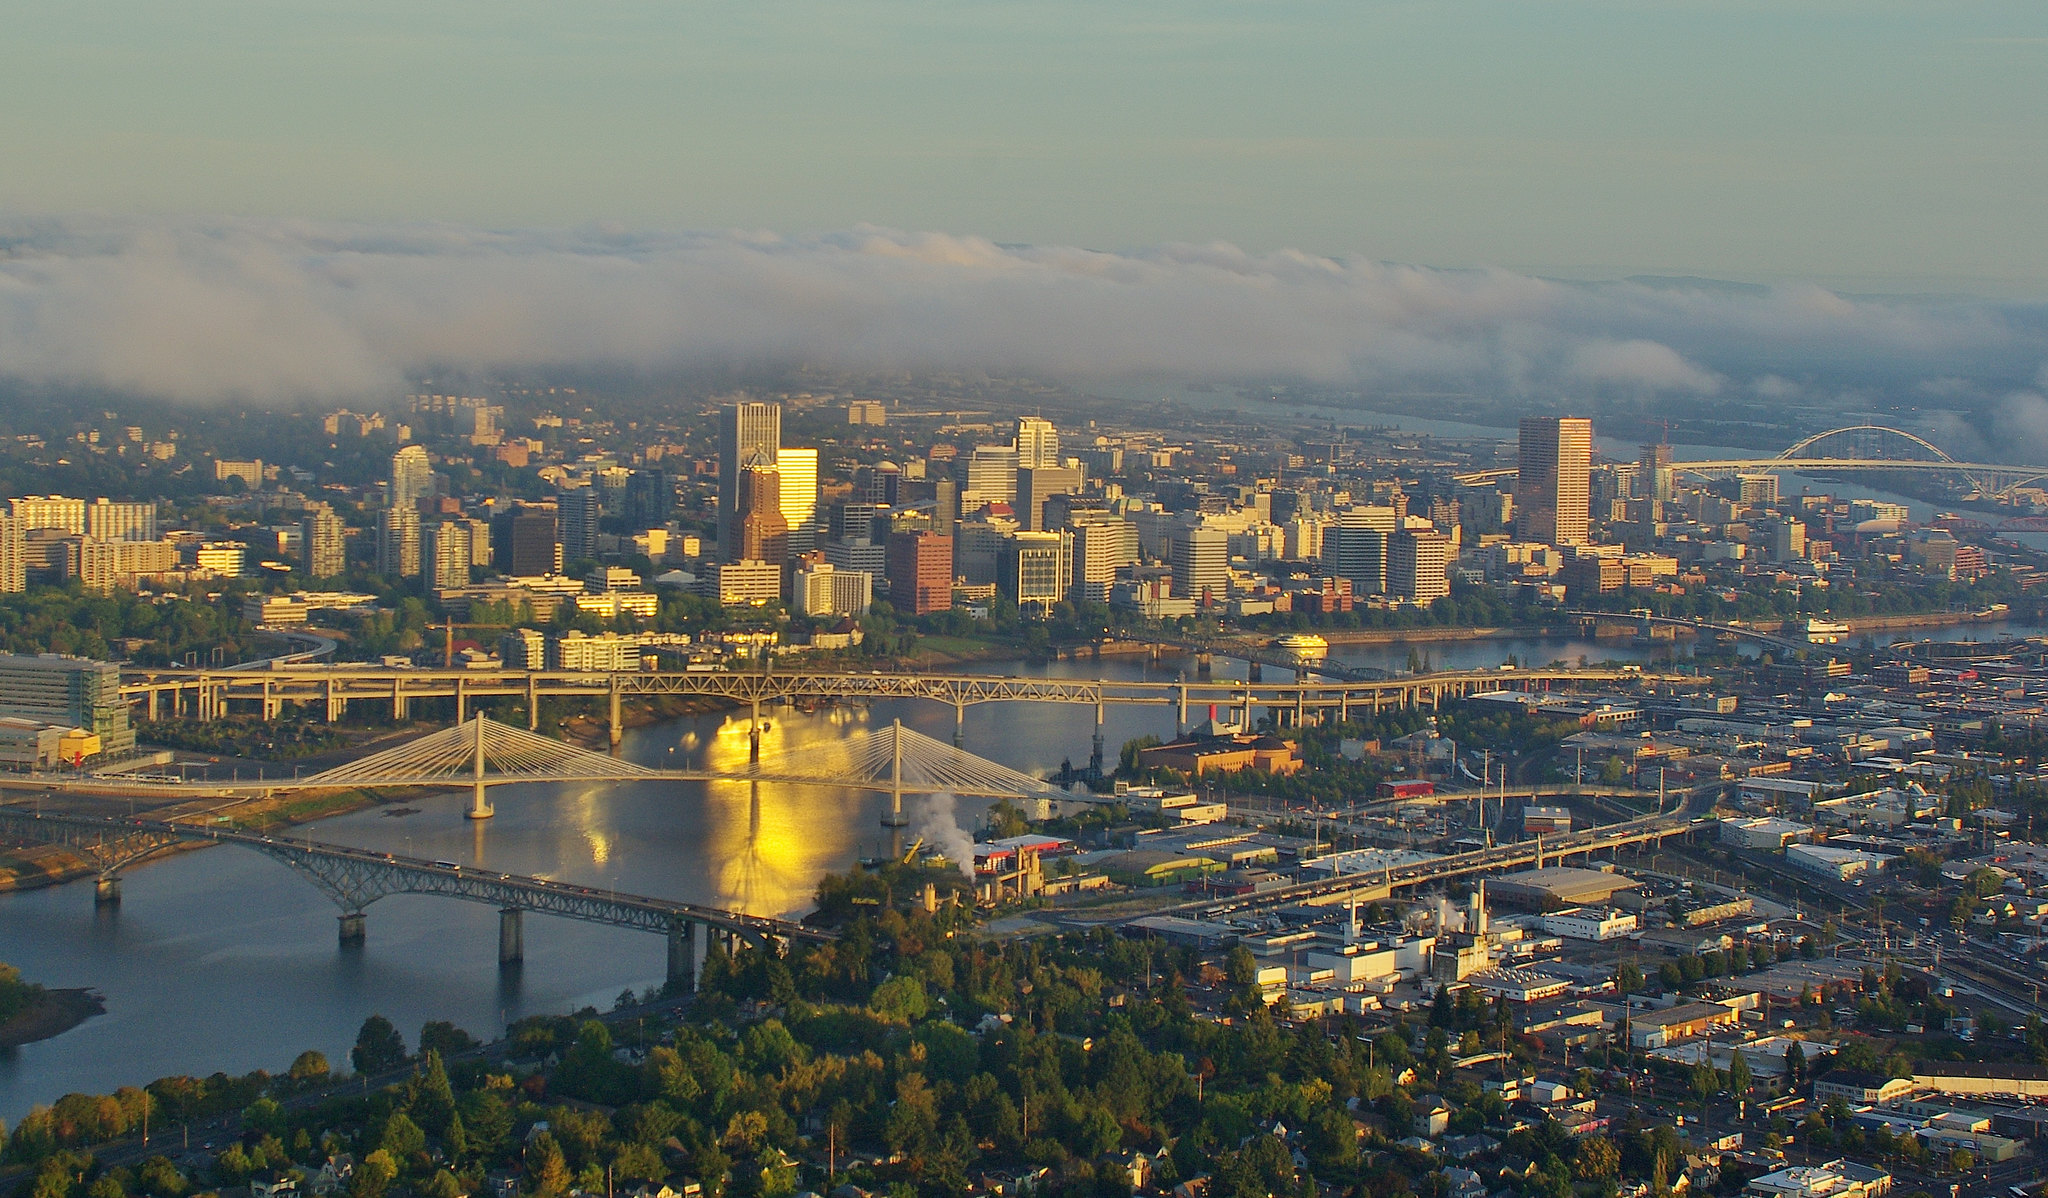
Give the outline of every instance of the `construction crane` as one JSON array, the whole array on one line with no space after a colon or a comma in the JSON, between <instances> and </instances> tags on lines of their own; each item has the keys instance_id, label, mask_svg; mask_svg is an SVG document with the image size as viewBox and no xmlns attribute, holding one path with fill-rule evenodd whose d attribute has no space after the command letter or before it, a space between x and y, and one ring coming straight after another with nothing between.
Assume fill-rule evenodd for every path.
<instances>
[{"instance_id":1,"label":"construction crane","mask_svg":"<svg viewBox=\"0 0 2048 1198\"><path fill-rule=\"evenodd\" d=\"M429 625L429 628L441 628L444 632L444 668L453 668L453 647L454 633L456 629L472 630L477 629L503 630L516 626L508 623L459 623L451 620L438 625Z\"/></svg>"},{"instance_id":2,"label":"construction crane","mask_svg":"<svg viewBox=\"0 0 2048 1198\"><path fill-rule=\"evenodd\" d=\"M903 858L901 864L908 865L915 860L923 844L923 839L920 835L912 843Z\"/></svg>"}]
</instances>

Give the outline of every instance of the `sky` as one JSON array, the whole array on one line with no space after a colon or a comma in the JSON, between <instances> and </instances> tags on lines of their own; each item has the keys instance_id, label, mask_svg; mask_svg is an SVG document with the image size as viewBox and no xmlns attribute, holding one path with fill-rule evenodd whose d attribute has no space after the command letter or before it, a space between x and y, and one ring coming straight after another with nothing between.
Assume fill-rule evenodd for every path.
<instances>
[{"instance_id":1,"label":"sky","mask_svg":"<svg viewBox=\"0 0 2048 1198\"><path fill-rule=\"evenodd\" d=\"M1880 402L2027 411L2048 443L2048 6L2037 0L1427 0L746 0L93 0L0 0L0 380L101 386L192 400L375 400L427 372L619 365L655 371L715 364L1316 381L1368 388L1451 387L1517 401L1761 398L1847 410Z\"/></svg>"},{"instance_id":2,"label":"sky","mask_svg":"<svg viewBox=\"0 0 2048 1198\"><path fill-rule=\"evenodd\" d=\"M2048 7L2034 0L2001 3L1779 0L1394 0L914 0L596 0L178 0L0 4L0 211L174 213L518 226L829 231L863 224L1111 250L1182 241L1598 278L1662 272L1870 289L2038 296L2048 291L2048 86Z\"/></svg>"}]
</instances>

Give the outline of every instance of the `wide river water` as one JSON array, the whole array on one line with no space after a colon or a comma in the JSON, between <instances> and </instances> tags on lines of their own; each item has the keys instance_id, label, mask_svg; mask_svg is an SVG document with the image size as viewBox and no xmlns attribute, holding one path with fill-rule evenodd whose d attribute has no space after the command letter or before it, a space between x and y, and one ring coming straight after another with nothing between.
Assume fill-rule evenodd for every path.
<instances>
[{"instance_id":1,"label":"wide river water","mask_svg":"<svg viewBox=\"0 0 2048 1198\"><path fill-rule=\"evenodd\" d=\"M281 1070L303 1049L318 1048L340 1063L366 1015L384 1013L413 1041L423 1021L446 1019L486 1037L524 1015L609 1005L621 990L660 984L665 948L655 936L535 916L525 920L525 965L502 976L496 964L497 913L488 906L401 894L369 908L367 943L347 950L338 945L335 906L298 875L257 853L215 847L176 855L129 871L119 907L95 909L89 882L0 896L0 958L48 987L96 987L107 999L107 1012L52 1040L0 1052L0 1119L72 1091L101 1092L171 1074ZM796 914L807 908L819 878L885 846L880 796L821 788L714 783L530 785L493 789L496 819L464 820L465 795L444 795L325 820L304 830L314 838L766 914ZM1087 760L1093 718L1089 708L1019 703L969 707L965 738L969 750L1029 772ZM834 741L857 727L893 720L949 740L954 713L940 704L901 701L807 713L771 708L764 752ZM629 731L623 755L651 766L746 761L745 717L717 713ZM1563 661L1652 660L1656 653L1623 643L1518 638L1414 645L1438 669ZM1172 679L1191 663L1112 660L1025 667L1010 663L981 667L984 672ZM1172 734L1171 708L1111 706L1107 713L1107 752L1143 733ZM1336 647L1344 662L1397 670L1407 667L1410 643ZM918 804L911 832L971 827L980 811ZM1988 639L2012 629L2000 624L1950 633ZM1243 678L1243 663L1217 660L1215 677Z\"/></svg>"}]
</instances>

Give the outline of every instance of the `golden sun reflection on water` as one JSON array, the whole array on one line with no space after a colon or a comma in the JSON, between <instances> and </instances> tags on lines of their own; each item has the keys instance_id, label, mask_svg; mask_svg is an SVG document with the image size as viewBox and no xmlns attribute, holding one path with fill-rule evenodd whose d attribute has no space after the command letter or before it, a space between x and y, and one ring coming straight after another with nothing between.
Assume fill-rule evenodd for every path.
<instances>
[{"instance_id":1,"label":"golden sun reflection on water","mask_svg":"<svg viewBox=\"0 0 2048 1198\"><path fill-rule=\"evenodd\" d=\"M880 834L863 826L878 810L867 793L843 788L740 782L703 783L705 850L714 866L718 905L753 914L782 915L808 909L815 895L817 877L843 864L866 832L871 840ZM865 709L833 708L814 717L783 719L779 711L764 716L761 744L762 755L813 750L830 755L850 727L867 721ZM702 756L692 762L708 769L745 769L750 759L747 714L728 718L702 746Z\"/></svg>"}]
</instances>

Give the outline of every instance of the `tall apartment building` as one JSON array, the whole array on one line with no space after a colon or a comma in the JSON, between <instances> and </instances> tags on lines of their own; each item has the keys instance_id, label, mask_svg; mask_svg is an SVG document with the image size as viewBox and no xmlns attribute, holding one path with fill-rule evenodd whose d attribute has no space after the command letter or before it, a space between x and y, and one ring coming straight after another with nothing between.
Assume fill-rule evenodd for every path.
<instances>
[{"instance_id":1,"label":"tall apartment building","mask_svg":"<svg viewBox=\"0 0 2048 1198\"><path fill-rule=\"evenodd\" d=\"M748 401L728 405L721 414L719 445L719 530L721 555L726 562L744 560L738 544L742 478L749 468L774 468L779 454L781 431L781 410L779 404Z\"/></svg>"},{"instance_id":2,"label":"tall apartment building","mask_svg":"<svg viewBox=\"0 0 2048 1198\"><path fill-rule=\"evenodd\" d=\"M316 579L337 577L346 572L346 542L344 524L325 502L309 503L301 523L305 570L309 576Z\"/></svg>"},{"instance_id":3,"label":"tall apartment building","mask_svg":"<svg viewBox=\"0 0 2048 1198\"><path fill-rule=\"evenodd\" d=\"M425 528L422 555L427 586L436 590L458 589L470 585L473 559L473 524L465 520L443 520Z\"/></svg>"},{"instance_id":4,"label":"tall apartment building","mask_svg":"<svg viewBox=\"0 0 2048 1198\"><path fill-rule=\"evenodd\" d=\"M177 548L168 541L101 540L90 536L64 538L61 549L63 559L58 572L62 581L77 579L84 590L105 595L118 586L132 585L138 576L167 573L177 567Z\"/></svg>"},{"instance_id":5,"label":"tall apartment building","mask_svg":"<svg viewBox=\"0 0 2048 1198\"><path fill-rule=\"evenodd\" d=\"M642 530L665 526L675 503L674 483L667 471L659 468L645 468L632 471L627 482L620 512L630 530Z\"/></svg>"},{"instance_id":6,"label":"tall apartment building","mask_svg":"<svg viewBox=\"0 0 2048 1198\"><path fill-rule=\"evenodd\" d=\"M421 551L422 529L420 514L416 507L404 506L387 509L381 514L378 547L378 571L388 579L418 577L421 572Z\"/></svg>"},{"instance_id":7,"label":"tall apartment building","mask_svg":"<svg viewBox=\"0 0 2048 1198\"><path fill-rule=\"evenodd\" d=\"M389 503L391 507L416 507L435 493L432 466L426 449L419 445L408 445L401 448L391 457L389 479Z\"/></svg>"},{"instance_id":8,"label":"tall apartment building","mask_svg":"<svg viewBox=\"0 0 2048 1198\"><path fill-rule=\"evenodd\" d=\"M21 593L26 589L27 570L25 530L19 520L10 515L0 516L0 594Z\"/></svg>"},{"instance_id":9,"label":"tall apartment building","mask_svg":"<svg viewBox=\"0 0 2048 1198\"><path fill-rule=\"evenodd\" d=\"M133 750L136 736L129 722L129 706L120 693L120 668L114 664L52 654L33 656L0 654L0 716L84 729L100 737L102 753L115 757Z\"/></svg>"},{"instance_id":10,"label":"tall apartment building","mask_svg":"<svg viewBox=\"0 0 2048 1198\"><path fill-rule=\"evenodd\" d=\"M1453 555L1451 538L1433 529L1404 528L1393 533L1388 541L1387 562L1388 590L1398 597L1425 605L1449 595L1448 568Z\"/></svg>"},{"instance_id":11,"label":"tall apartment building","mask_svg":"<svg viewBox=\"0 0 2048 1198\"><path fill-rule=\"evenodd\" d=\"M598 554L598 540L604 509L602 491L595 485L584 485L563 490L557 494L557 515L564 563L596 558Z\"/></svg>"},{"instance_id":12,"label":"tall apartment building","mask_svg":"<svg viewBox=\"0 0 2048 1198\"><path fill-rule=\"evenodd\" d=\"M953 541L950 535L934 531L904 531L891 534L886 545L886 571L889 600L898 612L909 615L921 615L950 609L953 577Z\"/></svg>"},{"instance_id":13,"label":"tall apartment building","mask_svg":"<svg viewBox=\"0 0 2048 1198\"><path fill-rule=\"evenodd\" d=\"M1172 541L1172 576L1175 595L1203 604L1225 601L1229 593L1229 534L1225 529L1197 526L1175 530Z\"/></svg>"},{"instance_id":14,"label":"tall apartment building","mask_svg":"<svg viewBox=\"0 0 2048 1198\"><path fill-rule=\"evenodd\" d=\"M85 508L85 534L103 541L155 541L158 537L157 507L153 502L117 503L101 497Z\"/></svg>"},{"instance_id":15,"label":"tall apartment building","mask_svg":"<svg viewBox=\"0 0 2048 1198\"><path fill-rule=\"evenodd\" d=\"M1055 467L1060 465L1059 438L1056 428L1051 422L1038 417L1021 417L1016 422L1013 444L1017 468L1034 467Z\"/></svg>"},{"instance_id":16,"label":"tall apartment building","mask_svg":"<svg viewBox=\"0 0 2048 1198\"><path fill-rule=\"evenodd\" d=\"M10 513L21 525L24 532L41 529L60 529L75 536L87 533L86 513L87 505L85 500L56 496L26 496L10 500Z\"/></svg>"},{"instance_id":17,"label":"tall apartment building","mask_svg":"<svg viewBox=\"0 0 2048 1198\"><path fill-rule=\"evenodd\" d=\"M1525 417L1520 421L1516 497L1518 539L1556 545L1586 544L1590 534L1590 479L1593 430L1589 419L1565 417Z\"/></svg>"}]
</instances>

